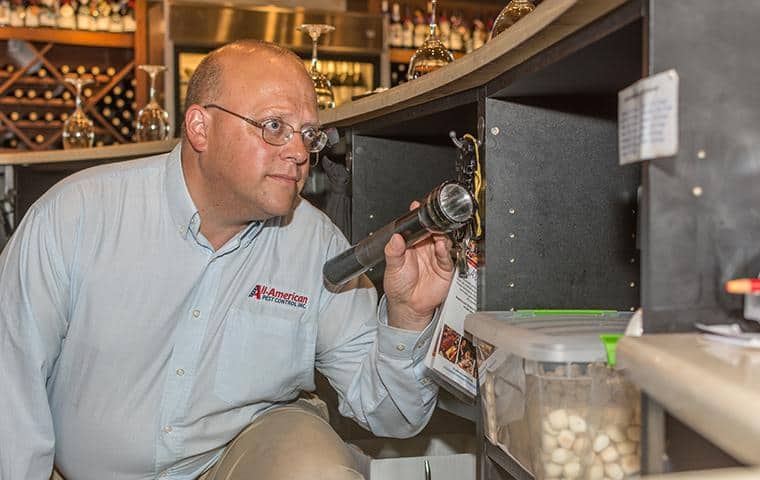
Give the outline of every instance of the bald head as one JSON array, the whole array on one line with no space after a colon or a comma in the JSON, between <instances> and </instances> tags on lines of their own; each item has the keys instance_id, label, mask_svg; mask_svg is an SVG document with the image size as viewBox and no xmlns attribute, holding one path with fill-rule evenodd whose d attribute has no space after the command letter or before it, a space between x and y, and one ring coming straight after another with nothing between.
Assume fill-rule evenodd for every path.
<instances>
[{"instance_id":1,"label":"bald head","mask_svg":"<svg viewBox=\"0 0 760 480\"><path fill-rule=\"evenodd\" d=\"M235 65L235 61L253 62L279 56L288 63L298 66L307 76L308 74L300 58L293 52L277 44L253 39L247 39L237 41L223 46L209 53L199 64L189 81L185 104L185 111L192 104L204 105L215 101L223 91L224 75L225 68Z\"/></svg>"}]
</instances>

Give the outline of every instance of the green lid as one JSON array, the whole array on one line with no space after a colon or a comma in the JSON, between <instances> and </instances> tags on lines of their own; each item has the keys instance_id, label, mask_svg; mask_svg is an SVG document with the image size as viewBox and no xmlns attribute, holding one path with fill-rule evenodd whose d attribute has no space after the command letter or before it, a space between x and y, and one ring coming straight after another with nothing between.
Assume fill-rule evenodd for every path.
<instances>
[{"instance_id":1,"label":"green lid","mask_svg":"<svg viewBox=\"0 0 760 480\"><path fill-rule=\"evenodd\" d=\"M607 362L609 366L614 367L616 364L616 347L619 340L623 335L618 333L613 334L601 334L600 338L606 350L607 356Z\"/></svg>"},{"instance_id":2,"label":"green lid","mask_svg":"<svg viewBox=\"0 0 760 480\"><path fill-rule=\"evenodd\" d=\"M632 313L606 310L586 310L533 310L503 311L481 311L467 315L464 329L476 337L508 352L529 360L544 362L606 362L610 357L599 337L604 334L623 334Z\"/></svg>"}]
</instances>

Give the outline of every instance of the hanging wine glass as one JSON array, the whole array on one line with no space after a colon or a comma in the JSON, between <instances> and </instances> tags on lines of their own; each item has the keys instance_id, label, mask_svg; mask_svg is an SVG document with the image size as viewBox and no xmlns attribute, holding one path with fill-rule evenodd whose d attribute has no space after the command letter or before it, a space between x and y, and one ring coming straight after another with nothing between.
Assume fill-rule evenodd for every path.
<instances>
[{"instance_id":1,"label":"hanging wine glass","mask_svg":"<svg viewBox=\"0 0 760 480\"><path fill-rule=\"evenodd\" d=\"M327 77L318 70L317 66L318 60L317 53L319 37L324 33L328 33L334 31L335 27L331 25L319 24L303 24L296 28L303 33L307 33L312 40L312 55L310 73L315 89L319 109L335 108L335 98L331 83Z\"/></svg>"},{"instance_id":2,"label":"hanging wine glass","mask_svg":"<svg viewBox=\"0 0 760 480\"><path fill-rule=\"evenodd\" d=\"M444 45L439 38L437 31L436 16L436 0L432 0L431 5L431 19L429 27L430 31L428 36L420 47L415 52L410 61L409 68L407 74L407 79L412 80L446 65L454 61L454 56Z\"/></svg>"},{"instance_id":3,"label":"hanging wine glass","mask_svg":"<svg viewBox=\"0 0 760 480\"><path fill-rule=\"evenodd\" d=\"M86 116L82 107L82 87L94 81L91 79L85 79L80 77L72 78L68 77L63 80L69 83L73 84L76 89L75 103L76 107L72 115L67 118L63 125L62 138L64 149L89 148L93 146L94 136L94 129L93 122Z\"/></svg>"},{"instance_id":4,"label":"hanging wine glass","mask_svg":"<svg viewBox=\"0 0 760 480\"><path fill-rule=\"evenodd\" d=\"M166 67L161 65L139 65L138 68L148 73L150 80L150 97L147 105L138 112L136 120L135 137L138 142L166 140L170 136L171 130L168 113L159 104L156 99L156 91L155 84L157 75L166 70Z\"/></svg>"},{"instance_id":5,"label":"hanging wine glass","mask_svg":"<svg viewBox=\"0 0 760 480\"><path fill-rule=\"evenodd\" d=\"M502 10L497 17L492 28L489 40L495 37L518 21L520 19L534 10L535 6L531 0L511 0Z\"/></svg>"}]
</instances>

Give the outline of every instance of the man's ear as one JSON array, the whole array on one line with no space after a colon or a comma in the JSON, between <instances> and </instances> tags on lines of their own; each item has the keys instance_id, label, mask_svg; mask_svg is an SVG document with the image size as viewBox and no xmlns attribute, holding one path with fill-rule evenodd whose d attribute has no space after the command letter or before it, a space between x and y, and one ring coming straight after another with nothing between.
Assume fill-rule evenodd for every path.
<instances>
[{"instance_id":1,"label":"man's ear","mask_svg":"<svg viewBox=\"0 0 760 480\"><path fill-rule=\"evenodd\" d=\"M208 147L208 129L211 118L201 106L194 104L187 109L184 117L185 133L187 139L195 151L200 152L205 152Z\"/></svg>"}]
</instances>

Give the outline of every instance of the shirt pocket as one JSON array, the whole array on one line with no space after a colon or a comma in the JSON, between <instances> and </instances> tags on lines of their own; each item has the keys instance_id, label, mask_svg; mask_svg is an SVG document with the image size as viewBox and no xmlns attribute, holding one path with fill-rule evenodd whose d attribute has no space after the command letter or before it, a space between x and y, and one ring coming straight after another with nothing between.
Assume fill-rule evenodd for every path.
<instances>
[{"instance_id":1,"label":"shirt pocket","mask_svg":"<svg viewBox=\"0 0 760 480\"><path fill-rule=\"evenodd\" d=\"M218 360L214 389L216 395L229 404L236 406L265 402L288 400L300 389L304 379L312 375L313 357L309 360L309 324L302 312L282 310L250 310L232 307L227 316L225 329Z\"/></svg>"}]
</instances>

